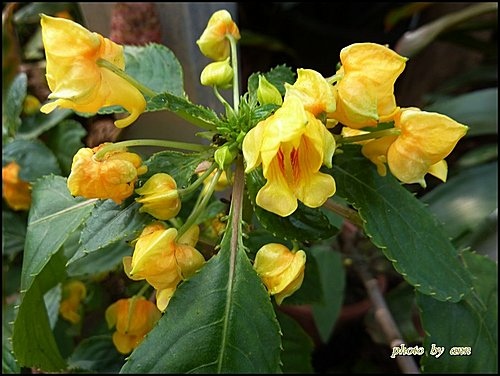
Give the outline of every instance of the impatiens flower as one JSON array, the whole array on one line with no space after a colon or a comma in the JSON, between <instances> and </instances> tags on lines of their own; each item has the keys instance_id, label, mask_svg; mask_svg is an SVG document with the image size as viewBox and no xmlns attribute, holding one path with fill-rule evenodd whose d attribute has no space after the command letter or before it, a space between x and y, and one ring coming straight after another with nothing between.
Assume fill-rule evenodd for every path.
<instances>
[{"instance_id":1,"label":"impatiens flower","mask_svg":"<svg viewBox=\"0 0 500 376\"><path fill-rule=\"evenodd\" d=\"M78 324L81 320L81 302L85 299L86 295L86 288L84 283L78 280L73 280L64 285L62 295L63 299L60 304L59 312L64 319L74 324Z\"/></svg>"},{"instance_id":2,"label":"impatiens flower","mask_svg":"<svg viewBox=\"0 0 500 376\"><path fill-rule=\"evenodd\" d=\"M403 183L419 183L425 188L426 184L424 178L425 174L430 173L446 182L447 166L444 160L452 151L460 139L466 134L468 127L442 114L422 111L416 108L407 108L402 110L394 117L395 128L401 131L400 135L383 137L369 142L363 145L362 152L369 159L376 164L379 174L386 175L385 164L386 162L392 174Z\"/></svg>"},{"instance_id":3,"label":"impatiens flower","mask_svg":"<svg viewBox=\"0 0 500 376\"><path fill-rule=\"evenodd\" d=\"M161 312L156 308L155 304L141 296L127 299L121 299L112 304L106 309L105 316L108 326L110 329L116 326L116 330L113 334L112 339L115 346L118 351L123 354L128 354L141 343L145 336L154 326L161 317Z\"/></svg>"},{"instance_id":4,"label":"impatiens flower","mask_svg":"<svg viewBox=\"0 0 500 376\"><path fill-rule=\"evenodd\" d=\"M135 200L143 205L139 210L141 212L145 212L160 220L167 220L176 216L179 212L181 208L181 201L177 189L176 181L169 175L165 173L156 173L148 179L144 185L135 192L141 196Z\"/></svg>"},{"instance_id":5,"label":"impatiens flower","mask_svg":"<svg viewBox=\"0 0 500 376\"><path fill-rule=\"evenodd\" d=\"M8 206L15 210L29 210L31 203L31 186L29 182L22 180L19 176L20 167L14 160L2 168L2 195Z\"/></svg>"},{"instance_id":6,"label":"impatiens flower","mask_svg":"<svg viewBox=\"0 0 500 376\"><path fill-rule=\"evenodd\" d=\"M306 206L314 208L323 205L326 200L335 193L336 187L333 177L318 170L323 165L331 167L331 161L335 148L335 141L333 136L315 116L306 110L297 96L289 96L284 101L282 107L266 119L260 122L247 133L243 141L243 152L246 163L246 173L251 171L262 164L263 174L267 181L257 194L256 203L261 207L283 217L287 216L294 212L298 206L297 200L303 202Z\"/></svg>"},{"instance_id":7,"label":"impatiens flower","mask_svg":"<svg viewBox=\"0 0 500 376\"><path fill-rule=\"evenodd\" d=\"M42 38L46 57L46 77L51 93L48 99L57 99L42 106L41 111L45 113L49 113L58 107L86 113L95 113L103 107L115 105L121 106L131 114L127 117L116 121L115 125L120 128L126 127L137 119L146 107L146 101L139 90L123 78L98 64L99 60L104 60L124 71L125 65L123 47L96 33L92 32L71 20L41 15Z\"/></svg>"},{"instance_id":8,"label":"impatiens flower","mask_svg":"<svg viewBox=\"0 0 500 376\"><path fill-rule=\"evenodd\" d=\"M335 87L337 94L337 103L336 110L332 117L347 126L358 129L368 126L374 126L379 122L385 122L391 119L398 110L394 94L394 83L403 70L408 59L401 56L387 47L373 43L356 43L342 49L340 54L341 68L337 71L338 81Z\"/></svg>"},{"instance_id":9,"label":"impatiens flower","mask_svg":"<svg viewBox=\"0 0 500 376\"><path fill-rule=\"evenodd\" d=\"M304 108L315 116L317 116L324 113L328 115L334 112L336 108L336 100L334 87L326 81L326 79L319 73L311 69L298 69L297 72L298 76L296 82L292 85L285 83L286 91L285 99L290 96L296 96L300 99L304 106Z\"/></svg>"},{"instance_id":10,"label":"impatiens flower","mask_svg":"<svg viewBox=\"0 0 500 376\"><path fill-rule=\"evenodd\" d=\"M139 175L147 172L147 167L143 165L141 157L135 153L129 152L124 148L108 152L100 161L95 158L95 154L107 144L102 144L94 148L82 148L74 155L70 174L67 181L67 185L70 192L73 196L82 196L86 198L113 199L118 205L134 193L134 187Z\"/></svg>"},{"instance_id":11,"label":"impatiens flower","mask_svg":"<svg viewBox=\"0 0 500 376\"><path fill-rule=\"evenodd\" d=\"M136 280L145 280L157 290L156 296L158 309L164 311L178 284L196 272L205 262L204 257L194 247L199 237L199 226L194 226L176 241L177 233L176 228L167 228L163 223L158 221L145 227L142 233L136 241L133 256L127 256L123 258L124 269L129 278Z\"/></svg>"},{"instance_id":12,"label":"impatiens flower","mask_svg":"<svg viewBox=\"0 0 500 376\"><path fill-rule=\"evenodd\" d=\"M269 243L260 248L256 255L253 266L259 276L267 288L270 295L274 295L279 306L285 298L290 296L300 288L302 284L304 276L306 257L305 252L301 250L294 252L290 250L284 245L277 243Z\"/></svg>"},{"instance_id":13,"label":"impatiens flower","mask_svg":"<svg viewBox=\"0 0 500 376\"><path fill-rule=\"evenodd\" d=\"M236 41L241 38L238 27L234 21L233 21L229 12L225 10L219 10L214 13L209 20L207 26L200 37L196 42L199 47L201 52L207 57L217 61L224 60L230 56L230 43L226 36L231 35Z\"/></svg>"}]
</instances>

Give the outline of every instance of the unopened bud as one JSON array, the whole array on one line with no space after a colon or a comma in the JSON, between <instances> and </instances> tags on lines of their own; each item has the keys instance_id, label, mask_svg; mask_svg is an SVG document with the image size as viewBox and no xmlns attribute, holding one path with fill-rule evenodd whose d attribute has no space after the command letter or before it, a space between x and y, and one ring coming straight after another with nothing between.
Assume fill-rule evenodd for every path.
<instances>
[{"instance_id":1,"label":"unopened bud","mask_svg":"<svg viewBox=\"0 0 500 376\"><path fill-rule=\"evenodd\" d=\"M202 85L207 86L214 86L218 87L222 89L226 89L232 86L232 82L234 74L233 69L229 63L229 58L225 59L227 60L222 61L214 62L207 65L203 70L201 74L200 80Z\"/></svg>"},{"instance_id":2,"label":"unopened bud","mask_svg":"<svg viewBox=\"0 0 500 376\"><path fill-rule=\"evenodd\" d=\"M281 95L278 89L267 80L264 75L259 75L259 85L257 91L257 96L258 100L261 105L267 104L271 104L282 105L283 100Z\"/></svg>"}]
</instances>

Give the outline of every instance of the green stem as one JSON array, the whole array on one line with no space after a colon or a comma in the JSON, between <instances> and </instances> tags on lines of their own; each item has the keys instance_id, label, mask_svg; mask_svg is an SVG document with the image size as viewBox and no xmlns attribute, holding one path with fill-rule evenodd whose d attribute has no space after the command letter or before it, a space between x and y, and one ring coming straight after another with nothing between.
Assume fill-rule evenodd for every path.
<instances>
[{"instance_id":1,"label":"green stem","mask_svg":"<svg viewBox=\"0 0 500 376\"><path fill-rule=\"evenodd\" d=\"M325 202L323 206L327 209L341 216L356 226L362 229L363 227L363 221L359 215L357 211L354 210L336 203L330 199Z\"/></svg>"},{"instance_id":2,"label":"green stem","mask_svg":"<svg viewBox=\"0 0 500 376\"><path fill-rule=\"evenodd\" d=\"M107 69L124 79L135 87L144 94L153 97L157 95L157 93L142 84L127 74L122 70L113 64L106 60L102 59L97 59L97 65Z\"/></svg>"},{"instance_id":3,"label":"green stem","mask_svg":"<svg viewBox=\"0 0 500 376\"><path fill-rule=\"evenodd\" d=\"M134 296L134 297L138 297L143 296L146 291L147 291L150 286L148 283L145 283L141 288Z\"/></svg>"},{"instance_id":4,"label":"green stem","mask_svg":"<svg viewBox=\"0 0 500 376\"><path fill-rule=\"evenodd\" d=\"M191 213L184 224L178 231L176 239L177 242L187 230L193 226L196 220L205 208L213 193L216 185L223 171L219 169L212 179L206 191L202 192L203 198L202 200L196 203Z\"/></svg>"},{"instance_id":5,"label":"green stem","mask_svg":"<svg viewBox=\"0 0 500 376\"><path fill-rule=\"evenodd\" d=\"M338 144L346 144L358 142L368 140L379 138L387 136L397 136L401 134L401 130L397 128L389 128L391 129L386 129L378 131L372 132L367 133L355 136L343 137L339 139Z\"/></svg>"},{"instance_id":6,"label":"green stem","mask_svg":"<svg viewBox=\"0 0 500 376\"><path fill-rule=\"evenodd\" d=\"M231 48L230 47L231 53L231 64L233 68L234 73L233 78L233 107L236 114L238 114L239 106L239 95L240 97L239 88L239 73L238 58L236 41L232 35L225 35L229 40Z\"/></svg>"},{"instance_id":7,"label":"green stem","mask_svg":"<svg viewBox=\"0 0 500 376\"><path fill-rule=\"evenodd\" d=\"M215 95L218 99L224 106L226 109L226 111L234 111L226 100L219 92L217 87L215 86L213 86L214 93Z\"/></svg>"},{"instance_id":8,"label":"green stem","mask_svg":"<svg viewBox=\"0 0 500 376\"><path fill-rule=\"evenodd\" d=\"M169 148L174 148L193 151L205 151L210 147L202 145L190 143L173 141L168 140L146 139L138 139L134 140L130 140L122 141L114 143L110 143L104 147L96 153L95 158L98 160L104 157L105 154L110 152L124 148L130 147L141 146L155 146Z\"/></svg>"},{"instance_id":9,"label":"green stem","mask_svg":"<svg viewBox=\"0 0 500 376\"><path fill-rule=\"evenodd\" d=\"M178 191L180 197L185 196L190 194L198 188L210 174L214 171L217 166L217 164L216 163L212 163L212 164L195 182L187 187L188 188L180 189Z\"/></svg>"}]
</instances>

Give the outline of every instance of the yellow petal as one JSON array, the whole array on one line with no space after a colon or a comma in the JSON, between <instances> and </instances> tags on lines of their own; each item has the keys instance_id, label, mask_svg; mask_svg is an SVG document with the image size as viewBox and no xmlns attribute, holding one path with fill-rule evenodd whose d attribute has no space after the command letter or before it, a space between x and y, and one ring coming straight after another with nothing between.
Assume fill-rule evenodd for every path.
<instances>
[{"instance_id":1,"label":"yellow petal","mask_svg":"<svg viewBox=\"0 0 500 376\"><path fill-rule=\"evenodd\" d=\"M447 157L454 148L459 140L466 134L468 127L457 122L445 115L421 111L417 109L403 109L395 119L395 126L401 130L401 134L389 148L387 155L388 164L392 173L401 181L405 183L419 183L425 185L424 176L431 166Z\"/></svg>"},{"instance_id":2,"label":"yellow petal","mask_svg":"<svg viewBox=\"0 0 500 376\"><path fill-rule=\"evenodd\" d=\"M289 187L279 166L279 160L277 159L271 163L267 170L267 183L257 192L256 201L257 205L269 211L279 215L285 217L293 213L297 209L298 205L297 200L291 188Z\"/></svg>"},{"instance_id":3,"label":"yellow petal","mask_svg":"<svg viewBox=\"0 0 500 376\"><path fill-rule=\"evenodd\" d=\"M444 182L446 182L447 178L448 167L446 161L442 160L438 162L437 163L430 166L428 172L429 173Z\"/></svg>"},{"instance_id":4,"label":"yellow petal","mask_svg":"<svg viewBox=\"0 0 500 376\"><path fill-rule=\"evenodd\" d=\"M387 172L386 166L387 160L387 154L388 150L392 143L396 140L398 136L389 136L369 141L363 144L362 149L362 154L372 162L376 165L378 174L381 176L385 176Z\"/></svg>"},{"instance_id":5,"label":"yellow petal","mask_svg":"<svg viewBox=\"0 0 500 376\"><path fill-rule=\"evenodd\" d=\"M167 307L170 300L174 293L175 293L176 287L171 287L173 288L166 288L161 290L157 290L156 295L156 301L157 307L160 311L164 312Z\"/></svg>"},{"instance_id":6,"label":"yellow petal","mask_svg":"<svg viewBox=\"0 0 500 376\"><path fill-rule=\"evenodd\" d=\"M251 171L261 164L261 159L260 152L262 144L264 134L264 130L266 126L265 121L261 121L245 135L242 145L242 150L246 164L245 172L247 173Z\"/></svg>"},{"instance_id":7,"label":"yellow petal","mask_svg":"<svg viewBox=\"0 0 500 376\"><path fill-rule=\"evenodd\" d=\"M325 78L319 73L311 69L297 69L298 76L296 82L292 85L285 83L286 92L285 97L295 96L299 98L303 104L305 109L315 116L317 116L323 113L329 114L334 112L336 108L336 103L335 92L333 86L327 82Z\"/></svg>"}]
</instances>

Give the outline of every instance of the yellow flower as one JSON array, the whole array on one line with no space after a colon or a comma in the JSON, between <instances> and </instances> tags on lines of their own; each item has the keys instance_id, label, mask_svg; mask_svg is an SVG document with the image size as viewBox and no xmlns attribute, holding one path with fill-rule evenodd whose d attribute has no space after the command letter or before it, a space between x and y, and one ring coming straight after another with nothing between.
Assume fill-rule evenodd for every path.
<instances>
[{"instance_id":1,"label":"yellow flower","mask_svg":"<svg viewBox=\"0 0 500 376\"><path fill-rule=\"evenodd\" d=\"M64 285L62 294L63 298L60 304L59 312L64 319L74 324L78 324L81 320L81 315L80 313L82 300L86 298L86 288L84 283L78 280L73 280Z\"/></svg>"},{"instance_id":2,"label":"yellow flower","mask_svg":"<svg viewBox=\"0 0 500 376\"><path fill-rule=\"evenodd\" d=\"M385 122L391 119L398 110L394 94L394 83L403 70L408 59L401 56L387 47L373 43L356 43L342 49L340 55L342 67L335 73L339 78L336 88L337 96L337 107L332 117L347 126L358 129L368 126L374 126L379 122Z\"/></svg>"},{"instance_id":3,"label":"yellow flower","mask_svg":"<svg viewBox=\"0 0 500 376\"><path fill-rule=\"evenodd\" d=\"M194 226L189 230L176 242L177 230L173 228L168 228L161 222L157 221L145 227L142 233L136 241L133 256L127 256L123 258L124 269L129 278L136 280L145 280L157 290L156 296L158 309L164 311L179 282L189 277L205 263L204 257L193 247L198 240L199 232L199 226Z\"/></svg>"},{"instance_id":4,"label":"yellow flower","mask_svg":"<svg viewBox=\"0 0 500 376\"><path fill-rule=\"evenodd\" d=\"M333 136L314 115L305 110L299 98L295 96L290 96L284 100L282 107L265 120L260 122L247 133L243 141L243 152L246 163L246 172L250 172L262 163L263 174L267 181L257 194L256 202L260 207L284 217L293 213L298 206L297 199L312 208L319 207L331 196L335 193L335 182L332 176L319 172L320 167L324 165L331 167L331 161L335 148L335 141Z\"/></svg>"},{"instance_id":5,"label":"yellow flower","mask_svg":"<svg viewBox=\"0 0 500 376\"><path fill-rule=\"evenodd\" d=\"M142 160L140 156L134 153L128 152L126 148L123 148L106 153L102 160L97 160L94 155L107 144L102 144L94 148L82 148L74 155L71 171L67 183L68 189L73 196L82 196L86 198L112 199L118 204L133 194L135 183L140 175L147 171L147 167L142 164Z\"/></svg>"},{"instance_id":6,"label":"yellow flower","mask_svg":"<svg viewBox=\"0 0 500 376\"><path fill-rule=\"evenodd\" d=\"M146 335L154 326L161 317L161 313L154 304L141 296L127 299L120 299L108 307L105 312L105 318L110 329L116 326L116 330L113 334L113 342L117 350L123 354L127 354L140 344Z\"/></svg>"},{"instance_id":7,"label":"yellow flower","mask_svg":"<svg viewBox=\"0 0 500 376\"><path fill-rule=\"evenodd\" d=\"M290 296L301 287L303 281L305 268L306 256L305 252L301 250L294 252L290 251L286 246L278 243L269 243L260 248L256 255L253 267L267 288L270 295L274 295L279 306L285 298Z\"/></svg>"},{"instance_id":8,"label":"yellow flower","mask_svg":"<svg viewBox=\"0 0 500 376\"><path fill-rule=\"evenodd\" d=\"M136 189L136 193L142 196L135 200L143 205L139 210L141 212L145 212L160 220L167 220L176 216L179 212L181 208L181 201L178 194L176 182L170 175L163 173L157 173L150 177L146 182L143 187Z\"/></svg>"},{"instance_id":9,"label":"yellow flower","mask_svg":"<svg viewBox=\"0 0 500 376\"><path fill-rule=\"evenodd\" d=\"M315 116L317 116L323 113L329 115L335 111L336 107L336 100L334 87L326 81L326 79L319 73L311 69L298 69L297 72L298 76L296 82L292 85L285 83L286 92L285 99L290 96L297 96L303 104L305 109L310 112Z\"/></svg>"},{"instance_id":10,"label":"yellow flower","mask_svg":"<svg viewBox=\"0 0 500 376\"><path fill-rule=\"evenodd\" d=\"M146 107L146 102L140 91L124 79L109 70L98 65L98 60L105 60L123 71L125 66L123 47L96 33L91 32L80 25L68 19L52 17L45 15L41 15L42 36L46 57L46 77L51 93L48 99L57 99L42 106L41 111L48 114L57 107L65 108L86 113L95 113L104 106L120 105L131 114L127 117L116 121L115 125L120 128L126 127L137 119Z\"/></svg>"},{"instance_id":11,"label":"yellow flower","mask_svg":"<svg viewBox=\"0 0 500 376\"><path fill-rule=\"evenodd\" d=\"M20 167L14 160L2 168L2 195L8 206L15 210L29 210L31 203L31 187L30 183L19 178Z\"/></svg>"},{"instance_id":12,"label":"yellow flower","mask_svg":"<svg viewBox=\"0 0 500 376\"><path fill-rule=\"evenodd\" d=\"M385 163L387 163L392 174L404 184L419 183L425 188L426 184L424 178L425 174L430 173L446 182L447 172L447 166L444 160L452 151L460 139L466 134L468 127L442 114L422 111L416 108L404 108L394 117L395 127L402 132L397 136L388 136L363 144L362 153L376 165L380 175L386 175Z\"/></svg>"},{"instance_id":13,"label":"yellow flower","mask_svg":"<svg viewBox=\"0 0 500 376\"><path fill-rule=\"evenodd\" d=\"M237 40L241 38L238 27L232 19L230 13L225 10L219 10L214 13L209 20L207 26L200 37L196 42L199 47L201 52L207 57L217 61L221 61L227 59L230 53L230 43L226 36L230 35Z\"/></svg>"}]
</instances>

